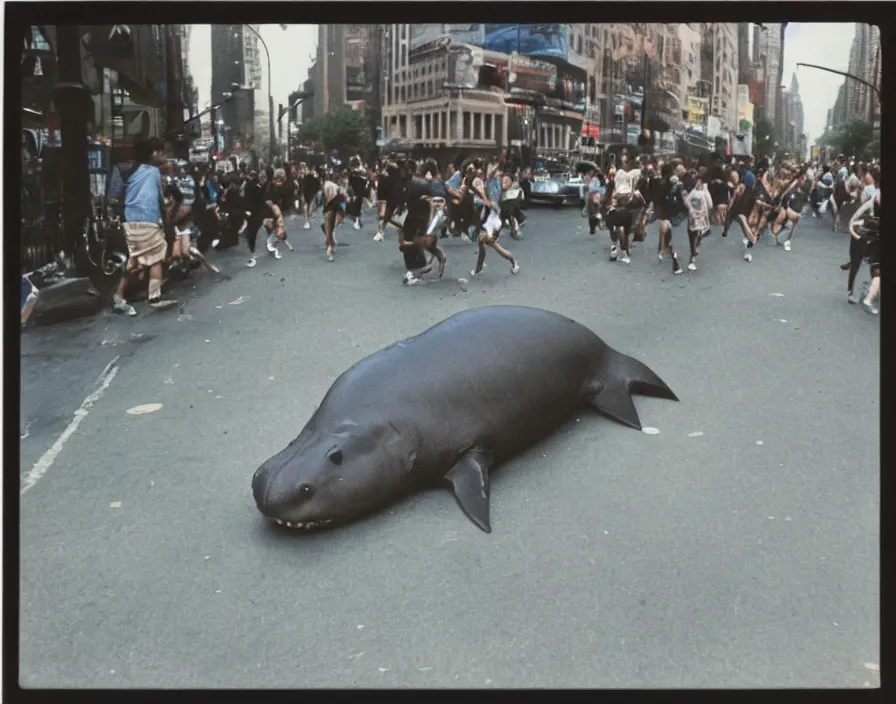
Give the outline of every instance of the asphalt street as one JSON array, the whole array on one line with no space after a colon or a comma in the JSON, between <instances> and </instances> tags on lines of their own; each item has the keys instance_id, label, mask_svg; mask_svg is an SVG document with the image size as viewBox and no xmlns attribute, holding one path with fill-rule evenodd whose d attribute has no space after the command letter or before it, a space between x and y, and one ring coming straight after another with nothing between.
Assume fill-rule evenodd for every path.
<instances>
[{"instance_id":1,"label":"asphalt street","mask_svg":"<svg viewBox=\"0 0 896 704\"><path fill-rule=\"evenodd\" d=\"M491 251L483 278L461 288L476 260L472 244L447 241L448 264L443 281L406 288L394 232L383 245L372 242L373 229L340 228L336 262L327 263L318 218L308 233L293 219L287 225L297 252L244 269L244 247L216 256L226 277L202 276L175 291L184 308L124 318L111 315L25 332L22 343L22 439L20 684L27 687L178 687L273 688L355 687L697 687L860 687L879 686L879 320L845 301L847 234L832 234L829 223L803 220L790 253L766 240L745 264L738 235L704 241L697 271L673 277L671 263L656 263L656 225L627 265L607 261L608 233L592 236L575 207L532 210L524 241L506 241L523 268L517 276ZM296 436L335 378L357 360L462 310L495 303L537 306L565 314L590 327L610 345L647 363L679 395L680 403L636 397L641 423L659 432L638 432L584 410L551 438L492 475L490 535L475 528L447 490L424 492L360 522L321 533L290 532L261 519L249 488L254 469ZM684 227L675 232L679 248L686 250Z\"/></svg>"}]
</instances>

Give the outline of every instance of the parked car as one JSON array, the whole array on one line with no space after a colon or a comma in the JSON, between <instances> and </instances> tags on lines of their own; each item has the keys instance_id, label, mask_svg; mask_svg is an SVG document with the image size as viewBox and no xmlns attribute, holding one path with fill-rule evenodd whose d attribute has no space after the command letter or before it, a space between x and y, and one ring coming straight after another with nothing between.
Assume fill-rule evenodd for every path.
<instances>
[{"instance_id":1,"label":"parked car","mask_svg":"<svg viewBox=\"0 0 896 704\"><path fill-rule=\"evenodd\" d=\"M561 172L555 173L536 173L531 180L529 198L532 203L546 203L558 207L567 204L573 203L581 206L584 199L584 183L580 175Z\"/></svg>"}]
</instances>

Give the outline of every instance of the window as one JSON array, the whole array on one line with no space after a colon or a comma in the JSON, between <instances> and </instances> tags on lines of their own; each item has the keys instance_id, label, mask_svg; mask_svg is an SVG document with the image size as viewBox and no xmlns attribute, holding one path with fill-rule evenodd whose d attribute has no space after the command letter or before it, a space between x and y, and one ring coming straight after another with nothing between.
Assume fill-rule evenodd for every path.
<instances>
[{"instance_id":1,"label":"window","mask_svg":"<svg viewBox=\"0 0 896 704\"><path fill-rule=\"evenodd\" d=\"M425 126L424 137L428 142L433 136L433 129L432 114L426 114L424 120Z\"/></svg>"},{"instance_id":2,"label":"window","mask_svg":"<svg viewBox=\"0 0 896 704\"><path fill-rule=\"evenodd\" d=\"M463 119L462 131L463 139L467 140L471 138L472 129L471 124L471 112L464 111L462 119Z\"/></svg>"},{"instance_id":3,"label":"window","mask_svg":"<svg viewBox=\"0 0 896 704\"><path fill-rule=\"evenodd\" d=\"M407 101L406 90L405 86L400 87L400 96L401 100L400 101L401 103L405 103Z\"/></svg>"},{"instance_id":4,"label":"window","mask_svg":"<svg viewBox=\"0 0 896 704\"><path fill-rule=\"evenodd\" d=\"M473 113L473 139L478 140L482 139L482 113Z\"/></svg>"},{"instance_id":5,"label":"window","mask_svg":"<svg viewBox=\"0 0 896 704\"><path fill-rule=\"evenodd\" d=\"M429 84L429 94L433 96L436 94L435 80L430 80L428 86Z\"/></svg>"},{"instance_id":6,"label":"window","mask_svg":"<svg viewBox=\"0 0 896 704\"><path fill-rule=\"evenodd\" d=\"M415 133L412 139L420 140L424 140L423 125L423 115L418 115L414 117L415 127Z\"/></svg>"},{"instance_id":7,"label":"window","mask_svg":"<svg viewBox=\"0 0 896 704\"><path fill-rule=\"evenodd\" d=\"M415 100L418 96L418 85L415 81L412 86L412 96Z\"/></svg>"},{"instance_id":8,"label":"window","mask_svg":"<svg viewBox=\"0 0 896 704\"><path fill-rule=\"evenodd\" d=\"M492 132L492 119L493 119L491 114L486 114L484 118L484 139L489 140L494 139Z\"/></svg>"},{"instance_id":9,"label":"window","mask_svg":"<svg viewBox=\"0 0 896 704\"><path fill-rule=\"evenodd\" d=\"M443 111L441 114L440 124L441 138L443 139L447 139L447 135L448 113Z\"/></svg>"},{"instance_id":10,"label":"window","mask_svg":"<svg viewBox=\"0 0 896 704\"><path fill-rule=\"evenodd\" d=\"M407 119L405 115L399 117L400 123L400 138L407 138Z\"/></svg>"}]
</instances>

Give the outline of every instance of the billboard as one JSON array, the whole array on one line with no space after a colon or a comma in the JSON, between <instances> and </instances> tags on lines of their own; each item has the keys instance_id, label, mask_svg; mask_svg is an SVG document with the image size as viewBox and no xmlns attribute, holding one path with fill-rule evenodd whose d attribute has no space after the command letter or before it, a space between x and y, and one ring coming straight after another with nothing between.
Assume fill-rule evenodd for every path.
<instances>
[{"instance_id":1,"label":"billboard","mask_svg":"<svg viewBox=\"0 0 896 704\"><path fill-rule=\"evenodd\" d=\"M756 105L765 105L764 96L765 86L764 82L752 80L750 80L748 84L748 101Z\"/></svg>"},{"instance_id":2,"label":"billboard","mask_svg":"<svg viewBox=\"0 0 896 704\"><path fill-rule=\"evenodd\" d=\"M688 94L687 99L688 124L693 125L704 125L708 111L708 99Z\"/></svg>"},{"instance_id":3,"label":"billboard","mask_svg":"<svg viewBox=\"0 0 896 704\"><path fill-rule=\"evenodd\" d=\"M557 67L551 64L514 53L510 56L508 85L511 95L516 90L532 91L547 94L553 93L557 85Z\"/></svg>"},{"instance_id":4,"label":"billboard","mask_svg":"<svg viewBox=\"0 0 896 704\"><path fill-rule=\"evenodd\" d=\"M484 62L483 50L473 47L455 47L450 52L448 58L448 77L445 85L457 88L470 89L476 88L479 82L479 72Z\"/></svg>"},{"instance_id":5,"label":"billboard","mask_svg":"<svg viewBox=\"0 0 896 704\"><path fill-rule=\"evenodd\" d=\"M346 30L344 51L345 79L346 92L345 101L349 103L370 100L374 92L374 79L371 60L371 40L366 28L359 28L354 31Z\"/></svg>"},{"instance_id":6,"label":"billboard","mask_svg":"<svg viewBox=\"0 0 896 704\"><path fill-rule=\"evenodd\" d=\"M408 45L409 52L429 43L445 38L449 38L455 43L469 44L475 46L483 47L485 43L485 25L479 24L433 24L410 25Z\"/></svg>"},{"instance_id":7,"label":"billboard","mask_svg":"<svg viewBox=\"0 0 896 704\"><path fill-rule=\"evenodd\" d=\"M422 25L410 25L409 38L409 52L443 38L449 38L454 43L467 44L480 47L490 51L506 54L518 53L526 56L551 58L570 63L583 71L587 68L586 57L575 51L570 39L571 24L424 24Z\"/></svg>"}]
</instances>

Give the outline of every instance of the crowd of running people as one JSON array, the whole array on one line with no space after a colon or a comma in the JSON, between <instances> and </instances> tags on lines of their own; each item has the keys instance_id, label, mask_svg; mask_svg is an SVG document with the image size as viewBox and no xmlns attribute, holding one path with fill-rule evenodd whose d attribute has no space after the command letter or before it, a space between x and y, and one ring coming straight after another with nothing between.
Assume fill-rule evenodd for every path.
<instances>
[{"instance_id":1,"label":"crowd of running people","mask_svg":"<svg viewBox=\"0 0 896 704\"><path fill-rule=\"evenodd\" d=\"M279 260L281 244L293 250L287 239L286 218L301 218L306 231L319 211L328 261L335 261L336 229L347 219L360 231L366 207L375 214L377 229L372 239L383 243L390 229L395 231L407 271L402 283L412 285L443 274L447 258L438 241L453 237L477 243L479 256L470 276L481 276L489 247L508 262L512 275L521 271L516 257L499 242L504 231L517 240L525 223L523 184L532 173L511 163L507 155L486 161L471 158L457 165L449 163L443 172L433 159L420 163L404 158L383 159L371 169L356 155L345 168L339 162L313 166L301 162L278 167L260 162L256 168L244 166L226 174L182 163L169 176L162 218L168 238L170 259L184 258L189 242L178 245L178 234L192 224L199 252L236 246L244 234L250 254L246 266L255 267L257 233L264 229L268 253ZM620 160L605 170L587 162L579 165L585 180L585 202L582 213L588 220L590 234L610 230L610 261L630 264L632 242L644 242L648 223L658 222L658 260L669 255L675 275L683 272L682 259L672 237L677 222L687 220L688 270L696 272L701 242L718 225L724 238L732 231L741 236L744 261L752 261L755 244L767 233L787 251L791 251L801 217L831 217L832 229L839 230L841 213L852 211L849 229L848 295L850 304L860 301L853 287L863 260L870 264L871 284L861 303L876 315L880 287L879 234L879 166L841 157L823 166L784 160L723 159L715 154L708 164L686 163L681 159L661 160L645 155L636 160L623 153ZM114 303L121 312L130 310L121 290ZM160 296L151 290L150 303Z\"/></svg>"}]
</instances>

